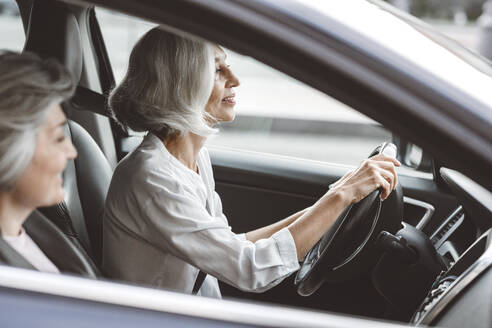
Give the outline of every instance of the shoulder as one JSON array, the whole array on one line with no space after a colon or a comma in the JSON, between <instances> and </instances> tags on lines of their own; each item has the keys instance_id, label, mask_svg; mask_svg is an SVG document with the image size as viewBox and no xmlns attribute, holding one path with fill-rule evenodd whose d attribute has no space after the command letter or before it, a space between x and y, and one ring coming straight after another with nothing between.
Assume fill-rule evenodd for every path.
<instances>
[{"instance_id":1,"label":"shoulder","mask_svg":"<svg viewBox=\"0 0 492 328\"><path fill-rule=\"evenodd\" d=\"M141 145L130 154L125 157L117 166L112 177L110 189L108 193L108 199L115 195L124 195L141 200L150 198L157 193L164 191L175 193L182 192L185 183L181 176L181 172L177 169L167 154L161 151L157 145L146 143L145 138Z\"/></svg>"}]
</instances>

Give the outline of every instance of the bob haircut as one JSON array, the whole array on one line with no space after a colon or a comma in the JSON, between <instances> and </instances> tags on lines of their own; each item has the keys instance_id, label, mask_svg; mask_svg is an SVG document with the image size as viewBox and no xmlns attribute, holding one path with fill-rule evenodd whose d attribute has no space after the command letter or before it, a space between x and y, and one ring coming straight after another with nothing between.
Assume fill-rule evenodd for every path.
<instances>
[{"instance_id":1,"label":"bob haircut","mask_svg":"<svg viewBox=\"0 0 492 328\"><path fill-rule=\"evenodd\" d=\"M0 191L9 191L13 189L17 180L23 173L30 163L35 152L37 132L45 120L50 110L55 105L70 97L73 93L74 87L70 73L66 68L54 60L43 60L39 57L31 53L20 54L3 50L0 54L0 183Z\"/></svg>"},{"instance_id":2,"label":"bob haircut","mask_svg":"<svg viewBox=\"0 0 492 328\"><path fill-rule=\"evenodd\" d=\"M142 132L149 131L154 133L161 138L166 138L190 132L206 137L216 132L207 122L209 115L204 111L212 90L214 81L214 65L213 49L211 45L202 41L194 40L166 31L156 27L145 34L135 45L130 56L128 70L122 81L111 93L109 99L109 108L115 118L120 124L133 130Z\"/></svg>"}]
</instances>

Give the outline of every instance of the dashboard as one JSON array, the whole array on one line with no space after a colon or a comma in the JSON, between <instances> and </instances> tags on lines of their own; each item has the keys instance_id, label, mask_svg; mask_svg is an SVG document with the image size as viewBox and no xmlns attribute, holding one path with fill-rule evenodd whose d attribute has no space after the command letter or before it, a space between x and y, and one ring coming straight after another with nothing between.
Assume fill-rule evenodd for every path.
<instances>
[{"instance_id":1,"label":"dashboard","mask_svg":"<svg viewBox=\"0 0 492 328\"><path fill-rule=\"evenodd\" d=\"M492 228L492 194L469 178L454 170L442 168L439 173L461 204L447 216L436 230L429 236L434 247L444 260L447 268L435 280L427 295L414 314L411 320L411 324L422 325L432 325L451 327L492 327ZM404 202L425 208L425 204L416 204L411 198ZM429 219L424 216L416 223L422 225ZM428 205L425 211L426 215L432 215L432 209Z\"/></svg>"}]
</instances>

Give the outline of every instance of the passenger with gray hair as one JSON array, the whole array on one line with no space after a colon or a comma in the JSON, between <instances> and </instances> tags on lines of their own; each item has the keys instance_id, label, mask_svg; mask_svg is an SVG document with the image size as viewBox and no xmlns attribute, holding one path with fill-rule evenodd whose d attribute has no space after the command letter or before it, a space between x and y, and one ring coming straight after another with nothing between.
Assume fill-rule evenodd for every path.
<instances>
[{"instance_id":1,"label":"passenger with gray hair","mask_svg":"<svg viewBox=\"0 0 492 328\"><path fill-rule=\"evenodd\" d=\"M14 253L40 271L59 273L59 270L27 233L22 226L37 207L54 205L64 200L61 174L68 160L75 158L77 153L69 138L65 134L66 117L59 104L72 95L74 88L70 73L60 64L52 60L43 60L32 54L19 54L11 52L1 52L0 58L0 224L2 247L2 262L8 250L4 249L11 247Z\"/></svg>"},{"instance_id":2,"label":"passenger with gray hair","mask_svg":"<svg viewBox=\"0 0 492 328\"><path fill-rule=\"evenodd\" d=\"M110 95L109 105L119 123L134 130L148 132L139 147L119 163L114 173L106 200L103 230L103 269L113 278L189 293L194 293L217 298L221 297L217 279L246 291L261 292L273 287L299 268L299 262L327 231L345 207L360 200L377 188L382 187L382 199L387 198L396 185L395 165L399 165L398 161L384 155L377 155L343 177L322 197L312 206L271 225L243 234L233 233L223 212L220 197L216 192L210 157L204 145L206 138L217 131L213 126L219 122L228 122L234 119L235 89L240 83L226 62L226 55L221 47L185 37L156 28L141 37L132 51L126 76Z\"/></svg>"}]
</instances>

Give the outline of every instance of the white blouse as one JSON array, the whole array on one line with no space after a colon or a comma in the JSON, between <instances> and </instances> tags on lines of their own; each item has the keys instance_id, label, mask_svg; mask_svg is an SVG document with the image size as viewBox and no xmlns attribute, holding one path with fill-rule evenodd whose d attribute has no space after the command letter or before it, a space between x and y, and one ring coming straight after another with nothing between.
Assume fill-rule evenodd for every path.
<instances>
[{"instance_id":1,"label":"white blouse","mask_svg":"<svg viewBox=\"0 0 492 328\"><path fill-rule=\"evenodd\" d=\"M1 236L6 242L29 262L33 267L42 272L60 273L58 269L41 250L30 237L22 227L21 232L18 236Z\"/></svg>"},{"instance_id":2,"label":"white blouse","mask_svg":"<svg viewBox=\"0 0 492 328\"><path fill-rule=\"evenodd\" d=\"M189 169L167 151L163 143L154 135L149 133L139 147L119 163L114 173L106 200L104 218L103 271L112 278L188 293L191 293L200 268L208 274L198 295L221 298L217 278L244 291L261 292L273 287L299 268L294 240L286 227L268 238L253 243L245 239L245 235L233 233L222 211L221 199L216 192L211 163L207 150L202 147L197 160L199 174Z\"/></svg>"}]
</instances>

